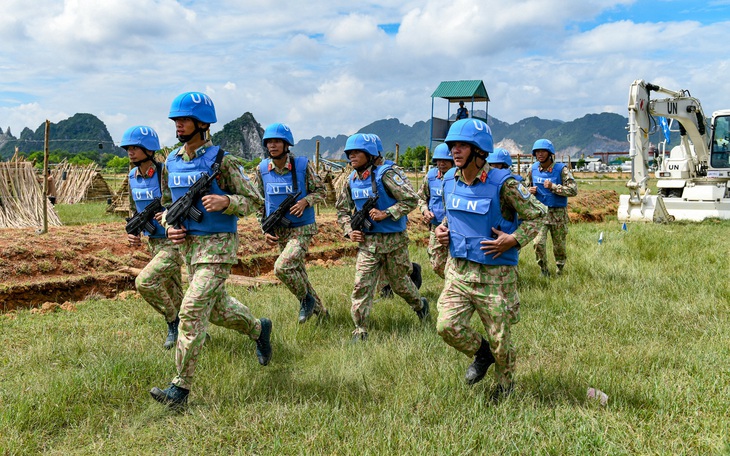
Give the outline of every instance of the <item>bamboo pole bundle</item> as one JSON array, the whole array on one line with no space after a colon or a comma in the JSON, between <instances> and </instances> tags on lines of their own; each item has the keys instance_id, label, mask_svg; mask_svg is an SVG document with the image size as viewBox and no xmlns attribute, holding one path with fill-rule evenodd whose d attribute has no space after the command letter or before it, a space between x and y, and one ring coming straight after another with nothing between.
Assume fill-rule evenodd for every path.
<instances>
[{"instance_id":1,"label":"bamboo pole bundle","mask_svg":"<svg viewBox=\"0 0 730 456\"><path fill-rule=\"evenodd\" d=\"M65 161L56 166L55 173L61 176L57 183L57 203L70 204L75 204L87 200L105 200L113 194L99 172L97 164L92 164L85 166L74 166Z\"/></svg>"},{"instance_id":2,"label":"bamboo pole bundle","mask_svg":"<svg viewBox=\"0 0 730 456\"><path fill-rule=\"evenodd\" d=\"M43 199L40 185L32 163L18 159L12 161L0 163L0 228L16 228L39 227L43 224ZM48 204L47 212L49 225L61 226L62 224L52 205Z\"/></svg>"},{"instance_id":3,"label":"bamboo pole bundle","mask_svg":"<svg viewBox=\"0 0 730 456\"><path fill-rule=\"evenodd\" d=\"M121 186L114 196L111 205L107 206L106 213L112 213L126 217L131 215L129 200L129 178L127 175Z\"/></svg>"}]
</instances>

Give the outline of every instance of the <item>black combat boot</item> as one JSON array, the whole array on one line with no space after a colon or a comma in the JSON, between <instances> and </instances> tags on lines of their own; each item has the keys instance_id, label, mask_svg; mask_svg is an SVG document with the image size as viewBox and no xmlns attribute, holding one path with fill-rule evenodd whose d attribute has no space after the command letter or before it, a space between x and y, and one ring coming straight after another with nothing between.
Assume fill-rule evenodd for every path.
<instances>
[{"instance_id":1,"label":"black combat boot","mask_svg":"<svg viewBox=\"0 0 730 456\"><path fill-rule=\"evenodd\" d=\"M382 298L392 298L393 296L393 292L391 286L388 284L381 288L380 294Z\"/></svg>"},{"instance_id":2,"label":"black combat boot","mask_svg":"<svg viewBox=\"0 0 730 456\"><path fill-rule=\"evenodd\" d=\"M272 322L266 318L260 318L261 328L261 332L258 339L256 341L256 350L255 350L259 363L264 366L268 364L272 355L272 348L270 342L270 338L272 327Z\"/></svg>"},{"instance_id":3,"label":"black combat boot","mask_svg":"<svg viewBox=\"0 0 730 456\"><path fill-rule=\"evenodd\" d=\"M499 384L492 392L490 398L492 402L497 403L505 399L512 393L513 389L513 383L511 383L506 387Z\"/></svg>"},{"instance_id":4,"label":"black combat boot","mask_svg":"<svg viewBox=\"0 0 730 456\"><path fill-rule=\"evenodd\" d=\"M483 338L480 346L475 356L473 363L468 366L465 376L466 384L474 385L483 379L486 374L488 369L495 361L495 359L492 353L487 340Z\"/></svg>"},{"instance_id":5,"label":"black combat boot","mask_svg":"<svg viewBox=\"0 0 730 456\"><path fill-rule=\"evenodd\" d=\"M366 342L368 338L368 333L366 332L361 332L353 335L351 342L354 344L357 344L362 342Z\"/></svg>"},{"instance_id":6,"label":"black combat boot","mask_svg":"<svg viewBox=\"0 0 730 456\"><path fill-rule=\"evenodd\" d=\"M417 317L418 315L419 320L424 321L429 315L429 304L426 298L421 297L420 300L422 304L422 308L421 309L416 311Z\"/></svg>"},{"instance_id":7,"label":"black combat boot","mask_svg":"<svg viewBox=\"0 0 730 456\"><path fill-rule=\"evenodd\" d=\"M313 296L309 293L307 293L301 302L300 310L298 320L299 324L303 324L313 315L316 302Z\"/></svg>"},{"instance_id":8,"label":"black combat boot","mask_svg":"<svg viewBox=\"0 0 730 456\"><path fill-rule=\"evenodd\" d=\"M548 266L541 261L538 261L538 267L539 265L541 271L541 275L544 277L550 277L550 274Z\"/></svg>"},{"instance_id":9,"label":"black combat boot","mask_svg":"<svg viewBox=\"0 0 730 456\"><path fill-rule=\"evenodd\" d=\"M150 392L151 396L157 401L165 405L174 410L179 410L183 408L187 405L187 399L189 394L189 390L178 387L171 383L168 388L162 390L155 386Z\"/></svg>"},{"instance_id":10,"label":"black combat boot","mask_svg":"<svg viewBox=\"0 0 730 456\"><path fill-rule=\"evenodd\" d=\"M412 272L410 276L411 279L418 289L420 290L422 283L422 279L421 268L420 264L413 262L412 265Z\"/></svg>"},{"instance_id":11,"label":"black combat boot","mask_svg":"<svg viewBox=\"0 0 730 456\"><path fill-rule=\"evenodd\" d=\"M169 350L174 347L176 343L178 338L178 334L179 316L176 316L175 320L167 323L168 327L168 332L167 337L163 345L164 350Z\"/></svg>"}]
</instances>

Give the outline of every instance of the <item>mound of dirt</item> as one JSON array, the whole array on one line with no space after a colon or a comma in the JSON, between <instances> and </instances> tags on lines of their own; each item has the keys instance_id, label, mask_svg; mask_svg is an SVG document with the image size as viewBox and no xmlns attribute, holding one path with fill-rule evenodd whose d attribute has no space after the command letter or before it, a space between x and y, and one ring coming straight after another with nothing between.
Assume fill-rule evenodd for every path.
<instances>
[{"instance_id":1,"label":"mound of dirt","mask_svg":"<svg viewBox=\"0 0 730 456\"><path fill-rule=\"evenodd\" d=\"M617 192L612 190L583 191L579 190L576 197L569 198L568 209L570 221L574 223L579 222L599 222L604 220L608 216L616 216L619 204L619 196Z\"/></svg>"}]
</instances>

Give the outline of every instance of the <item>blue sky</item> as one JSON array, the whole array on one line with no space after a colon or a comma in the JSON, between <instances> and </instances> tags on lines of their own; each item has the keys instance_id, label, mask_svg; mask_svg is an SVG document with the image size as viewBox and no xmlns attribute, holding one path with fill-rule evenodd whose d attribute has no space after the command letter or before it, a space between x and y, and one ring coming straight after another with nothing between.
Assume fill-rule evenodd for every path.
<instances>
[{"instance_id":1,"label":"blue sky","mask_svg":"<svg viewBox=\"0 0 730 456\"><path fill-rule=\"evenodd\" d=\"M0 24L0 127L18 136L25 126L34 130L46 119L57 122L79 112L93 113L104 121L116 142L127 127L142 124L154 127L165 145L174 143L174 127L167 117L171 100L184 90L206 91L216 104L219 121L212 129L217 132L226 123L250 111L263 126L273 122L289 123L296 139L352 133L375 120L394 117L409 125L431 117L431 94L442 80L483 79L491 99L489 114L510 124L530 116L566 121L604 111L626 115L627 92L633 79L644 79L671 89L687 89L702 102L706 113L730 107L730 54L724 49L730 27L730 0L510 0L368 0L357 2L341 0L206 0L186 1L164 0L4 0ZM445 114L445 104L436 102L437 114Z\"/></svg>"}]
</instances>

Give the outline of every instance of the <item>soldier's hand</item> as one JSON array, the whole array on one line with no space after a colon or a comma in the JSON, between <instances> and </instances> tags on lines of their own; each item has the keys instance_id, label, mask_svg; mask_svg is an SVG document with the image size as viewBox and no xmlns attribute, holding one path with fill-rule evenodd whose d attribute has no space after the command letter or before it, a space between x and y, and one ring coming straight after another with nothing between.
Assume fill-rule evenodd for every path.
<instances>
[{"instance_id":1,"label":"soldier's hand","mask_svg":"<svg viewBox=\"0 0 730 456\"><path fill-rule=\"evenodd\" d=\"M173 227L167 229L166 233L168 238L175 244L180 244L185 241L186 233L186 228L182 227L178 229Z\"/></svg>"},{"instance_id":2,"label":"soldier's hand","mask_svg":"<svg viewBox=\"0 0 730 456\"><path fill-rule=\"evenodd\" d=\"M493 258L497 258L504 252L517 245L517 240L513 235L506 233L495 228L492 228L493 233L498 237L494 239L480 241L482 245L481 250L483 250L485 255L493 255Z\"/></svg>"},{"instance_id":3,"label":"soldier's hand","mask_svg":"<svg viewBox=\"0 0 730 456\"><path fill-rule=\"evenodd\" d=\"M275 246L276 245L279 238L278 236L272 235L268 233L264 233L266 243L271 246Z\"/></svg>"},{"instance_id":4,"label":"soldier's hand","mask_svg":"<svg viewBox=\"0 0 730 456\"><path fill-rule=\"evenodd\" d=\"M423 215L424 215L424 218L427 224L431 222L435 217L435 214L431 211L427 210Z\"/></svg>"},{"instance_id":5,"label":"soldier's hand","mask_svg":"<svg viewBox=\"0 0 730 456\"><path fill-rule=\"evenodd\" d=\"M135 247L141 245L141 237L137 235L138 236L136 236L132 234L127 234L129 243L130 245Z\"/></svg>"},{"instance_id":6,"label":"soldier's hand","mask_svg":"<svg viewBox=\"0 0 730 456\"><path fill-rule=\"evenodd\" d=\"M383 220L389 216L389 214L376 208L374 208L369 211L369 215L372 220L378 222Z\"/></svg>"},{"instance_id":7,"label":"soldier's hand","mask_svg":"<svg viewBox=\"0 0 730 456\"><path fill-rule=\"evenodd\" d=\"M230 202L229 196L224 195L220 195L210 194L202 197L201 201L206 211L211 212L217 212L225 210L229 206Z\"/></svg>"},{"instance_id":8,"label":"soldier's hand","mask_svg":"<svg viewBox=\"0 0 730 456\"><path fill-rule=\"evenodd\" d=\"M553 184L550 179L545 179L544 183L543 184L546 189L550 189L553 185Z\"/></svg>"},{"instance_id":9,"label":"soldier's hand","mask_svg":"<svg viewBox=\"0 0 730 456\"><path fill-rule=\"evenodd\" d=\"M448 246L450 237L449 231L447 227L443 225L438 225L435 229L434 233L437 240L440 244L444 246Z\"/></svg>"},{"instance_id":10,"label":"soldier's hand","mask_svg":"<svg viewBox=\"0 0 730 456\"><path fill-rule=\"evenodd\" d=\"M154 219L159 223L163 222L162 221L163 212L159 212L155 214Z\"/></svg>"},{"instance_id":11,"label":"soldier's hand","mask_svg":"<svg viewBox=\"0 0 730 456\"><path fill-rule=\"evenodd\" d=\"M529 193L535 195L537 192L537 187L535 186L533 186L528 188Z\"/></svg>"},{"instance_id":12,"label":"soldier's hand","mask_svg":"<svg viewBox=\"0 0 730 456\"><path fill-rule=\"evenodd\" d=\"M303 213L306 208L307 208L308 204L307 200L303 198L293 205L290 210L290 214L296 217L300 217Z\"/></svg>"},{"instance_id":13,"label":"soldier's hand","mask_svg":"<svg viewBox=\"0 0 730 456\"><path fill-rule=\"evenodd\" d=\"M357 242L364 242L365 240L365 236L363 232L362 231L354 230L349 233L349 236L352 241Z\"/></svg>"}]
</instances>

